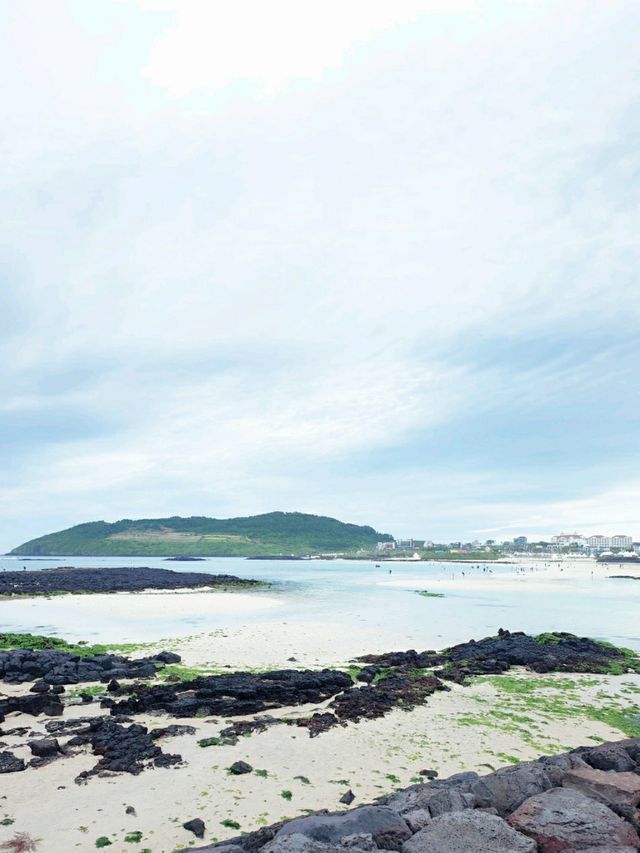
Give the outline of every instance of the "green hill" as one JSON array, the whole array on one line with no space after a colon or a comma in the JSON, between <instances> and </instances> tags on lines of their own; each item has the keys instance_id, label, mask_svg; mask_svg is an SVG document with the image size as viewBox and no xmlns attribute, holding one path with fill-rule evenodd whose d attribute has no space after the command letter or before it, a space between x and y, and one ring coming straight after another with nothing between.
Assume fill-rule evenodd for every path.
<instances>
[{"instance_id":1,"label":"green hill","mask_svg":"<svg viewBox=\"0 0 640 853\"><path fill-rule=\"evenodd\" d=\"M256 516L221 519L203 517L124 520L113 523L99 521L82 524L26 542L11 551L10 555L50 556L216 556L299 555L352 552L360 549L373 550L377 541L393 539L389 534L380 534L371 527L344 523L332 518L301 513L275 512Z\"/></svg>"}]
</instances>

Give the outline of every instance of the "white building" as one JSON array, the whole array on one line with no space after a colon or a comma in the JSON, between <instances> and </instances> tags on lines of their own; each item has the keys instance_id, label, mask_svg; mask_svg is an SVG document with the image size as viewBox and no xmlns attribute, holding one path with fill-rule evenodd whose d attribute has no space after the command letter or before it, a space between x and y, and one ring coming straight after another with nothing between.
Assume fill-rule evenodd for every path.
<instances>
[{"instance_id":1,"label":"white building","mask_svg":"<svg viewBox=\"0 0 640 853\"><path fill-rule=\"evenodd\" d=\"M378 542L376 546L376 550L380 552L389 551L395 550L397 544L393 541L381 541L383 542Z\"/></svg>"},{"instance_id":2,"label":"white building","mask_svg":"<svg viewBox=\"0 0 640 853\"><path fill-rule=\"evenodd\" d=\"M609 548L611 545L611 538L601 535L593 535L586 538L586 544L591 548Z\"/></svg>"},{"instance_id":3,"label":"white building","mask_svg":"<svg viewBox=\"0 0 640 853\"><path fill-rule=\"evenodd\" d=\"M590 536L585 539L585 544L590 548L597 550L603 550L612 548L622 550L632 550L634 545L632 537L625 535L619 534L614 536L594 535Z\"/></svg>"},{"instance_id":4,"label":"white building","mask_svg":"<svg viewBox=\"0 0 640 853\"><path fill-rule=\"evenodd\" d=\"M627 550L631 550L633 545L633 541L632 537L625 535L615 535L611 537L610 544L612 548L617 548Z\"/></svg>"}]
</instances>

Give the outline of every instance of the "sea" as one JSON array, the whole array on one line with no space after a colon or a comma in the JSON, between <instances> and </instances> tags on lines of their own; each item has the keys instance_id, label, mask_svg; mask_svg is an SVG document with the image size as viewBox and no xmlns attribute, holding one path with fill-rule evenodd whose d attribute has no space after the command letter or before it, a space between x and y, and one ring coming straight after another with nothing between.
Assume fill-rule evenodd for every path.
<instances>
[{"instance_id":1,"label":"sea","mask_svg":"<svg viewBox=\"0 0 640 853\"><path fill-rule=\"evenodd\" d=\"M559 630L602 639L640 651L640 580L611 576L634 574L627 566L598 564L591 560L546 561L521 559L514 563L386 562L342 560L256 561L239 558L210 558L197 562L170 562L161 557L82 558L78 557L38 558L0 557L0 571L39 570L61 566L103 567L114 566L149 566L180 571L222 573L268 581L270 587L240 594L255 605L209 612L200 605L190 612L187 604L177 615L147 616L115 614L104 602L92 610L75 607L76 596L0 601L0 632L31 632L99 642L148 642L170 637L181 637L256 622L326 622L347 631L356 627L375 631L388 649L439 648L497 633L499 628L537 633ZM256 609L254 598L264 596L278 605ZM417 595L420 590L439 594L435 597Z\"/></svg>"}]
</instances>

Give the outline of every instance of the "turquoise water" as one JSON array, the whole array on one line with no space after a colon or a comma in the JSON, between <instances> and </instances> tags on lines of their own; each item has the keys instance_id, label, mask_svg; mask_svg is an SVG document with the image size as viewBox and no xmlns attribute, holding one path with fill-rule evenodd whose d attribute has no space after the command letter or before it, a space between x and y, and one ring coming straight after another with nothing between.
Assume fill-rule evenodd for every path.
<instances>
[{"instance_id":1,"label":"turquoise water","mask_svg":"<svg viewBox=\"0 0 640 853\"><path fill-rule=\"evenodd\" d=\"M87 616L86 597L81 614L72 599L0 601L0 630L51 633L72 639L145 640L179 636L255 622L325 621L346 631L359 626L376 632L389 648L435 648L496 633L498 627L535 632L562 630L601 638L640 650L639 606L640 581L611 579L608 575L629 573L624 567L605 568L589 562L555 565L534 561L517 566L506 564L400 563L376 565L369 561L251 561L233 558L213 558L194 563L167 562L161 558L63 558L28 560L2 557L0 570L41 569L63 565L92 566L145 565L184 571L220 572L272 581L271 589L250 594L277 599L279 606L265 610L221 613L194 612L168 617L129 618L110 612L108 607L97 608ZM416 595L417 588L445 593L443 598L427 598Z\"/></svg>"}]
</instances>

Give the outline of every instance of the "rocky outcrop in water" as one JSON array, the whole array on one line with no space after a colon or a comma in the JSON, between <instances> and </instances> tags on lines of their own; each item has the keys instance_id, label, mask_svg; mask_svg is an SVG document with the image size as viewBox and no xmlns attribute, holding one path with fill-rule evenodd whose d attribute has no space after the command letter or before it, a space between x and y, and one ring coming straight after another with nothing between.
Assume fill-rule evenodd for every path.
<instances>
[{"instance_id":1,"label":"rocky outcrop in water","mask_svg":"<svg viewBox=\"0 0 640 853\"><path fill-rule=\"evenodd\" d=\"M185 555L178 555L165 558L165 561L182 562L193 562L206 561L206 558L202 557Z\"/></svg>"},{"instance_id":2,"label":"rocky outcrop in water","mask_svg":"<svg viewBox=\"0 0 640 853\"><path fill-rule=\"evenodd\" d=\"M0 596L27 595L43 595L63 592L74 593L100 593L144 591L149 589L166 590L189 588L239 586L261 586L261 581L244 579L230 575L193 572L177 572L172 570L138 566L132 567L109 567L97 568L65 567L38 571L0 572Z\"/></svg>"},{"instance_id":3,"label":"rocky outcrop in water","mask_svg":"<svg viewBox=\"0 0 640 853\"><path fill-rule=\"evenodd\" d=\"M640 848L640 737L594 747L583 747L561 755L545 757L481 776L474 772L460 773L447 779L428 781L381 798L377 803L338 813L323 812L266 827L249 834L196 849L202 853L343 853L347 851L399 851L403 853L592 853L632 853Z\"/></svg>"}]
</instances>

